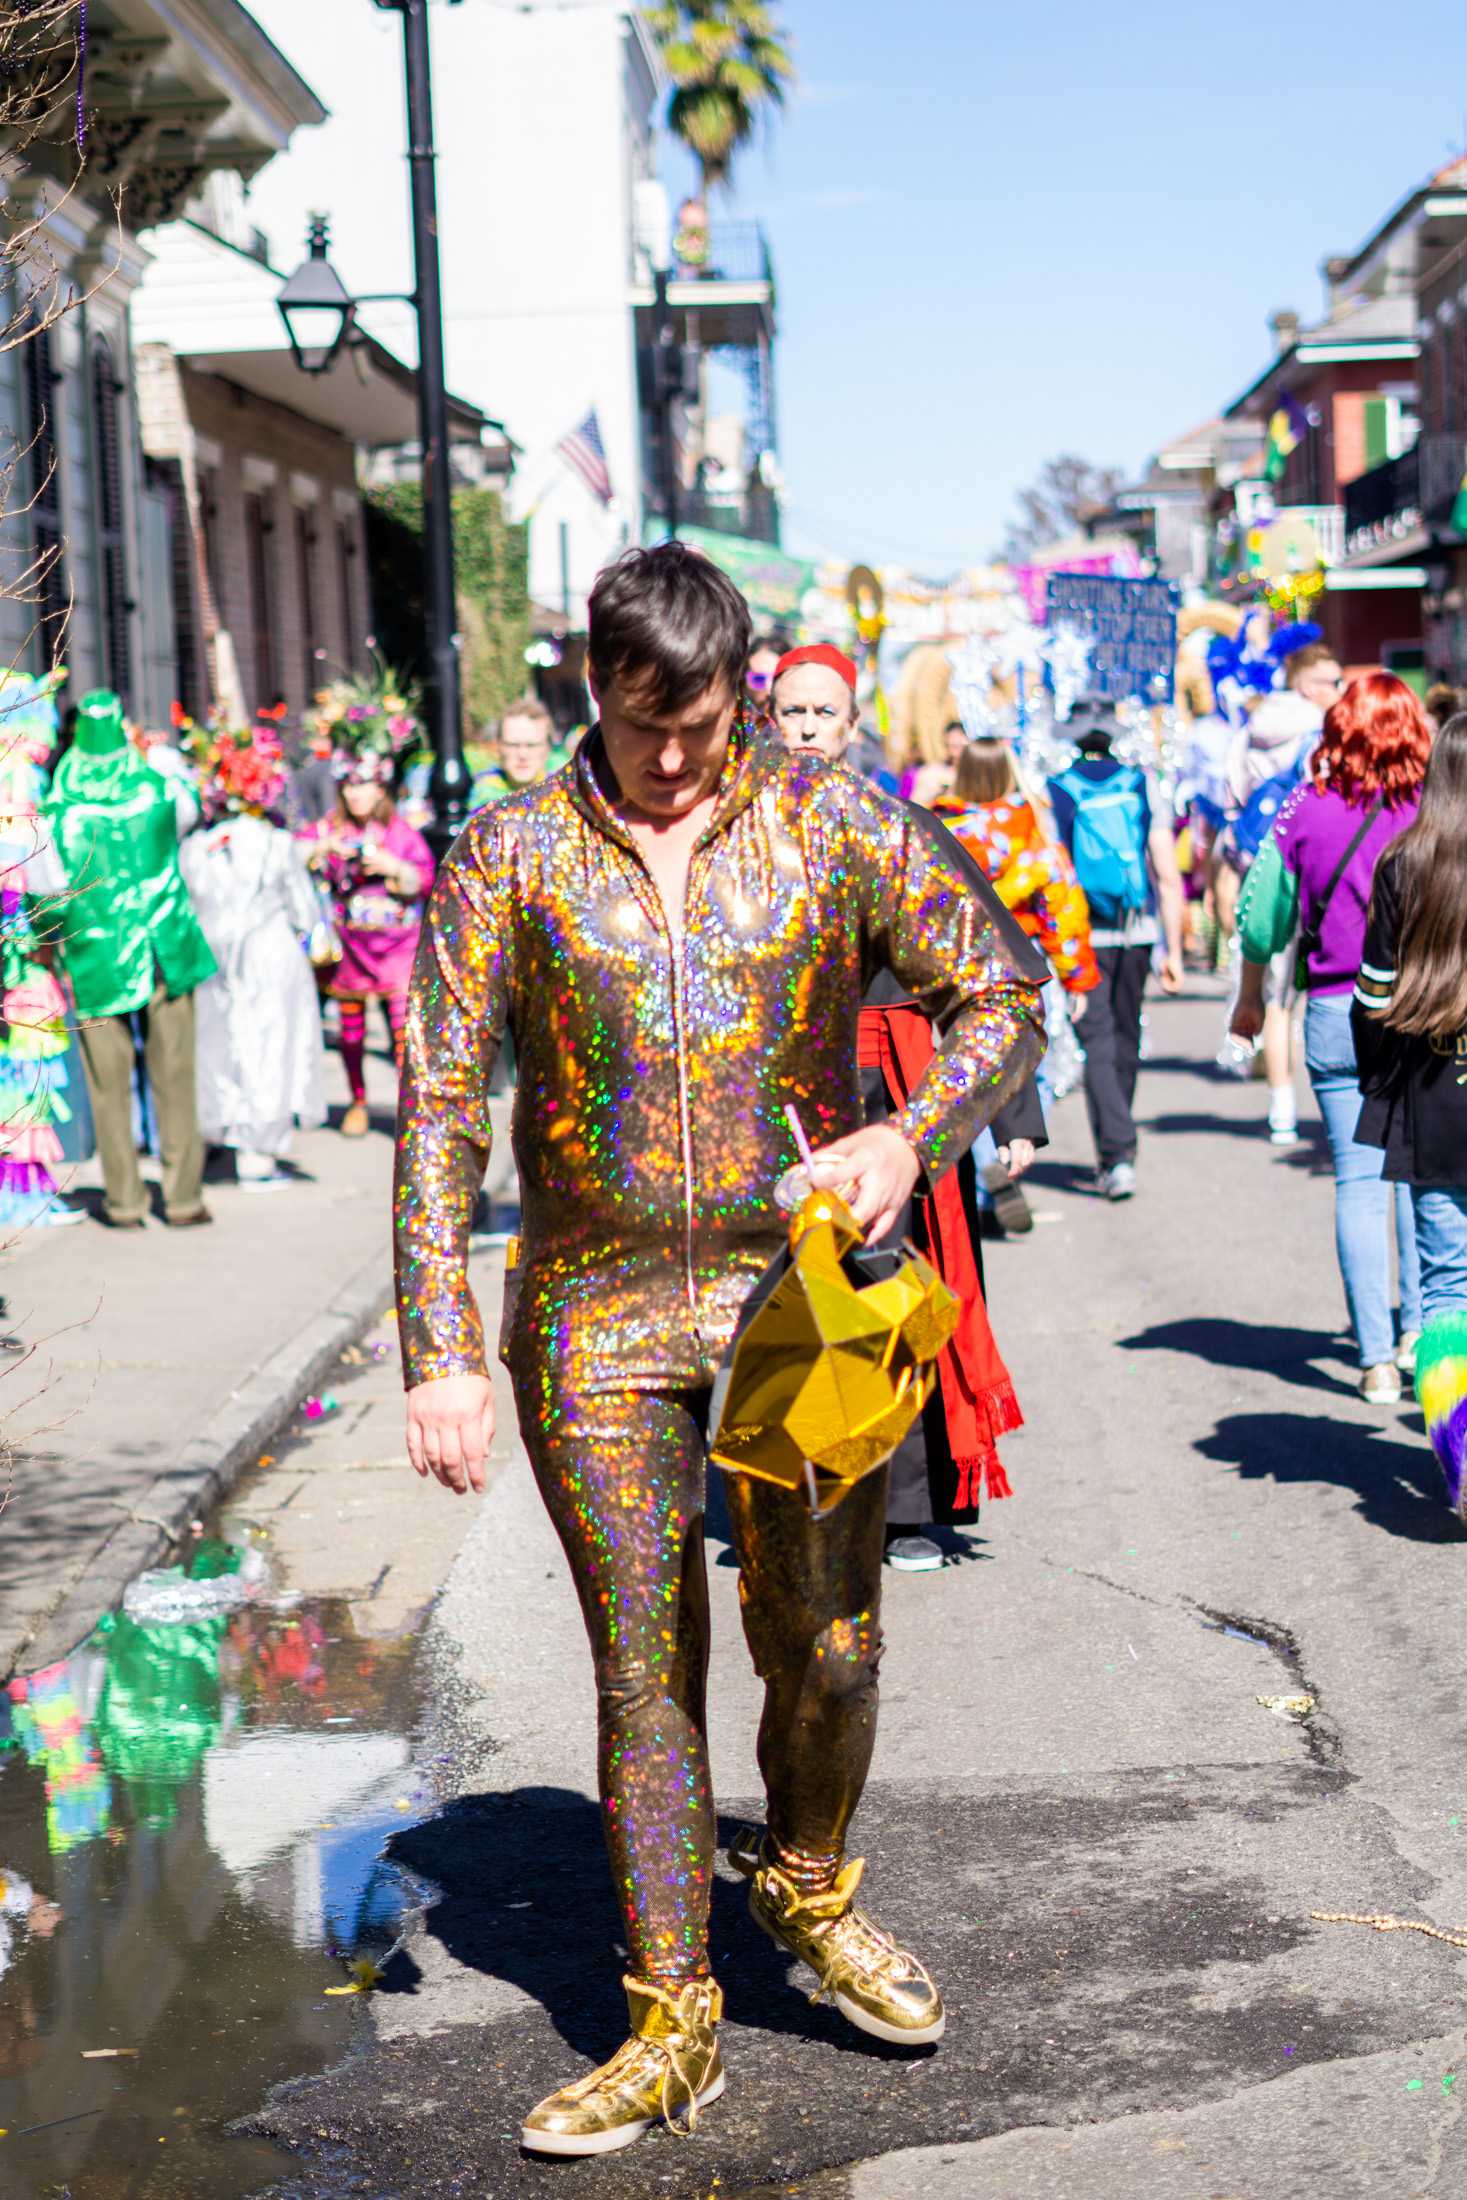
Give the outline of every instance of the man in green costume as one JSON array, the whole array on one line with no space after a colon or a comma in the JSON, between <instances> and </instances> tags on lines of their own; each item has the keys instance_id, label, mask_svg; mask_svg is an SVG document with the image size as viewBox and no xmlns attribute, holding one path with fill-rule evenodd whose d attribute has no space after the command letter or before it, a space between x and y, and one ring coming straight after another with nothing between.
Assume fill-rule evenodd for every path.
<instances>
[{"instance_id":1,"label":"man in green costume","mask_svg":"<svg viewBox=\"0 0 1467 2200\"><path fill-rule=\"evenodd\" d=\"M104 1181L104 1216L113 1227L141 1227L148 1207L132 1125L133 1013L143 1016L146 1060L158 1125L165 1220L176 1228L209 1221L201 1194L203 1155L196 1105L194 991L217 967L189 902L177 859L179 830L174 794L127 739L119 697L103 689L82 698L73 745L57 766L44 811L69 886L57 913L57 930L80 1021L80 1038Z\"/></svg>"}]
</instances>

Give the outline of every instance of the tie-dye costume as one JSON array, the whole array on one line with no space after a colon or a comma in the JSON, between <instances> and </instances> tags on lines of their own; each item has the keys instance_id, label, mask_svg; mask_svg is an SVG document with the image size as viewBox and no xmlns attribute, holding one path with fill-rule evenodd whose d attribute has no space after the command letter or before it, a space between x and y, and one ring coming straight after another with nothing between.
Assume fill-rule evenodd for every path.
<instances>
[{"instance_id":1,"label":"tie-dye costume","mask_svg":"<svg viewBox=\"0 0 1467 2200\"><path fill-rule=\"evenodd\" d=\"M1456 1510L1462 1501L1467 1457L1467 1312L1458 1311L1437 1316L1429 1322L1416 1348L1415 1386L1430 1440L1444 1474L1448 1504Z\"/></svg>"},{"instance_id":2,"label":"tie-dye costume","mask_svg":"<svg viewBox=\"0 0 1467 2200\"><path fill-rule=\"evenodd\" d=\"M692 852L681 934L674 935L636 843L601 792L601 739L593 732L567 771L474 817L446 862L431 903L412 985L402 1086L396 1215L400 1327L407 1383L485 1369L485 1339L465 1271L469 1225L489 1146L489 1074L507 1028L520 1066L512 1137L523 1189L524 1250L508 1281L503 1339L528 1453L574 1574L597 1665L605 1825L635 1974L667 1981L703 1975L713 1831L703 1711L708 1625L702 1550L706 1395L747 1291L784 1240L771 1188L796 1157L784 1108L792 1104L816 1146L862 1128L856 1022L873 971L887 966L943 1032L934 1060L895 1122L935 1178L1032 1071L1043 1041L1030 953L1000 909L951 864L927 822L851 776L739 732L715 812ZM812 1884L830 1877L862 1785L874 1735L884 1474L873 1475L825 1522L770 1484L730 1484L746 1631L767 1692L760 1746L773 1840Z\"/></svg>"},{"instance_id":3,"label":"tie-dye costume","mask_svg":"<svg viewBox=\"0 0 1467 2200\"><path fill-rule=\"evenodd\" d=\"M1076 994L1095 989L1101 978L1091 943L1089 908L1068 854L1059 843L1044 836L1032 804L1020 796L1011 796L971 807L945 797L933 807L985 872L1001 902L1042 950L1065 989Z\"/></svg>"}]
</instances>

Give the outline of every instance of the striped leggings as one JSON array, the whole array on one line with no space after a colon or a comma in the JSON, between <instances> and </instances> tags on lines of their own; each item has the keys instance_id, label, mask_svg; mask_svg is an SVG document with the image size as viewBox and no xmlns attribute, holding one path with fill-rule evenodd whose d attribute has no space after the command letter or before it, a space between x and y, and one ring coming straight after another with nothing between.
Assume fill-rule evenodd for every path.
<instances>
[{"instance_id":1,"label":"striped leggings","mask_svg":"<svg viewBox=\"0 0 1467 2200\"><path fill-rule=\"evenodd\" d=\"M352 1100L356 1103L365 1099L364 1059L365 1055L367 1001L365 997L339 997L340 1033L340 1050ZM387 1018L395 1060L400 1066L407 1009L407 995L405 991L380 996Z\"/></svg>"}]
</instances>

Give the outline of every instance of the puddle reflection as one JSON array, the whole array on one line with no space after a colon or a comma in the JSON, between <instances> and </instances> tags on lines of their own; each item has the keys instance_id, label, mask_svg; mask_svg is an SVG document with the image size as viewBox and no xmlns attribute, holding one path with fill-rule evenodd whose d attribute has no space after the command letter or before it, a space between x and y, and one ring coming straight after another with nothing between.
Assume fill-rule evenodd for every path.
<instances>
[{"instance_id":1,"label":"puddle reflection","mask_svg":"<svg viewBox=\"0 0 1467 2200\"><path fill-rule=\"evenodd\" d=\"M347 2049L362 2004L339 1992L359 1959L390 1963L383 1984L408 1983L412 1967L395 1949L405 1921L433 1892L382 1860L382 1847L424 1801L409 1764L413 1700L409 1642L358 1637L347 1604L269 1602L255 1554L233 1545L201 1543L185 1576L147 1577L71 1658L8 1683L0 1703L0 2193L27 2200L236 2200L279 2178L285 2160L275 2149L225 2133L281 2077L320 2069Z\"/></svg>"}]
</instances>

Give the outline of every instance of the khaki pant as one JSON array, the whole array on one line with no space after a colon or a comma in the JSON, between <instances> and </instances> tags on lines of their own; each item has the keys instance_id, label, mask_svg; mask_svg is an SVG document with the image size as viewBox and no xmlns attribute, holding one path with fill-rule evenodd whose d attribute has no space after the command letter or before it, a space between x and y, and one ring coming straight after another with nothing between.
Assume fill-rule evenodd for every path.
<instances>
[{"instance_id":1,"label":"khaki pant","mask_svg":"<svg viewBox=\"0 0 1467 2200\"><path fill-rule=\"evenodd\" d=\"M161 981L143 1012L145 1056L158 1128L165 1217L172 1223L188 1219L202 1211L203 1147L198 1123L195 1074L195 1012L192 992L170 1000ZM111 1222L124 1225L145 1219L147 1198L134 1135L132 1110L133 1036L127 1015L80 1021L79 1037L94 1118L97 1149L103 1172L105 1213Z\"/></svg>"}]
</instances>

